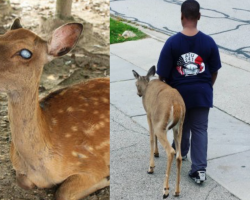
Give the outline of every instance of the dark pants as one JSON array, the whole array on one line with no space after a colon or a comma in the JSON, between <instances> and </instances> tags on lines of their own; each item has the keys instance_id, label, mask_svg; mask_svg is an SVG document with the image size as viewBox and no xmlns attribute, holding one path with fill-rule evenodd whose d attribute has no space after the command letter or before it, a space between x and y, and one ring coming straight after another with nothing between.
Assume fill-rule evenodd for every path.
<instances>
[{"instance_id":1,"label":"dark pants","mask_svg":"<svg viewBox=\"0 0 250 200\"><path fill-rule=\"evenodd\" d=\"M209 108L193 108L186 111L185 119L183 127L183 132L182 137L181 148L182 156L184 156L188 153L190 145L190 132L191 134L191 162L192 160L191 171L192 173L197 171L200 170L206 170L207 164L207 153L208 137L207 133Z\"/></svg>"}]
</instances>

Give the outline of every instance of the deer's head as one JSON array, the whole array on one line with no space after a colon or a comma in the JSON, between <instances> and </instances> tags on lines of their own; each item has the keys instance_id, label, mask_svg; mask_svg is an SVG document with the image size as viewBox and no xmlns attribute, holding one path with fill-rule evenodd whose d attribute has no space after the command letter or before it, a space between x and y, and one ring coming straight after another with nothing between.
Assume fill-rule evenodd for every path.
<instances>
[{"instance_id":1,"label":"deer's head","mask_svg":"<svg viewBox=\"0 0 250 200\"><path fill-rule=\"evenodd\" d=\"M23 28L22 27L19 19L16 19L11 27L11 29L4 34L0 36L0 91L10 93L14 91L19 91L23 89L32 85L37 87L39 82L43 67L46 63L50 61L54 58L65 54L69 52L75 45L78 39L81 34L83 28L82 24L76 23L70 23L62 26L56 29L53 33L49 42L45 41L38 36L32 32Z\"/></svg>"},{"instance_id":2,"label":"deer's head","mask_svg":"<svg viewBox=\"0 0 250 200\"><path fill-rule=\"evenodd\" d=\"M136 84L137 90L137 94L140 98L141 97L145 94L145 91L150 80L150 77L154 76L156 71L155 66L152 66L148 71L147 75L145 76L140 76L136 71L132 70L133 73L135 78L137 79Z\"/></svg>"}]
</instances>

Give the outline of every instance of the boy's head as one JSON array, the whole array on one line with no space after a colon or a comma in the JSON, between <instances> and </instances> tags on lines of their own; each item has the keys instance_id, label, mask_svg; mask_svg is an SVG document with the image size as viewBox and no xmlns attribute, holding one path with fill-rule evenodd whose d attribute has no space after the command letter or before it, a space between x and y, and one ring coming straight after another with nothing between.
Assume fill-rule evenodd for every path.
<instances>
[{"instance_id":1,"label":"boy's head","mask_svg":"<svg viewBox=\"0 0 250 200\"><path fill-rule=\"evenodd\" d=\"M196 21L200 19L200 6L198 2L194 0L187 0L183 2L181 6L181 14L182 12L181 20Z\"/></svg>"}]
</instances>

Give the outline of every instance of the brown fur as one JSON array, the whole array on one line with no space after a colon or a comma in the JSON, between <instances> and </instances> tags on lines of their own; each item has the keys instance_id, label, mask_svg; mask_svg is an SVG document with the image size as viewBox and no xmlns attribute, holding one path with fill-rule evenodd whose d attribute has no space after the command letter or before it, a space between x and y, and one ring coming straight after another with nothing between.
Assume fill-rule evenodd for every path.
<instances>
[{"instance_id":1,"label":"brown fur","mask_svg":"<svg viewBox=\"0 0 250 200\"><path fill-rule=\"evenodd\" d=\"M182 98L176 89L171 88L170 86L163 82L159 80L155 80L149 81L150 76L153 76L155 72L155 68L153 66L148 72L147 76L140 76L134 70L133 73L137 79L136 86L137 84L138 95L142 97L143 105L146 112L150 131L150 164L148 172L151 175L154 171L154 155L159 158L159 153L158 149L157 140L158 139L166 151L168 159L166 174L166 178L164 183L163 198L167 198L169 194L169 178L171 166L173 158L175 151L171 146L167 139L166 135L166 131L172 128L174 133L174 137L176 149L177 171L177 178L176 182L175 195L178 196L180 192L179 183L180 185L180 172L182 160L180 148L182 133L182 128L184 120L185 112L185 106Z\"/></svg>"},{"instance_id":2,"label":"brown fur","mask_svg":"<svg viewBox=\"0 0 250 200\"><path fill-rule=\"evenodd\" d=\"M48 54L49 44L31 32L21 28L10 31L0 37L0 49L2 53L0 57L0 91L7 92L9 101L8 104L10 124L12 136L11 151L11 160L17 176L17 181L20 186L25 189L29 189L36 186L40 188L48 188L58 184L62 183L56 194L56 200L69 199L75 200L82 198L97 190L109 185L109 181L107 177L109 176L110 142L109 134L110 130L109 115L109 90L110 86L108 78L99 78L90 80L55 92L46 97L39 102L38 97L38 87L43 65L50 60L51 55ZM17 52L23 49L29 49L32 53L32 58L27 60L20 57Z\"/></svg>"}]
</instances>

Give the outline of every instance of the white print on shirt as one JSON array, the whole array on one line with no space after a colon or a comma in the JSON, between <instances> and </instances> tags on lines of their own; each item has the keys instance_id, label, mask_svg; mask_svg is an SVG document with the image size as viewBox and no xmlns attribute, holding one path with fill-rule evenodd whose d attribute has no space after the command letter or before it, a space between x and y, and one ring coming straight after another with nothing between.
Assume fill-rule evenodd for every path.
<instances>
[{"instance_id":1,"label":"white print on shirt","mask_svg":"<svg viewBox=\"0 0 250 200\"><path fill-rule=\"evenodd\" d=\"M182 75L189 76L197 75L199 73L203 73L205 70L205 65L202 58L198 55L194 53L189 52L189 53L184 54L180 56L179 60L177 62L177 66L176 68L178 72Z\"/></svg>"}]
</instances>

